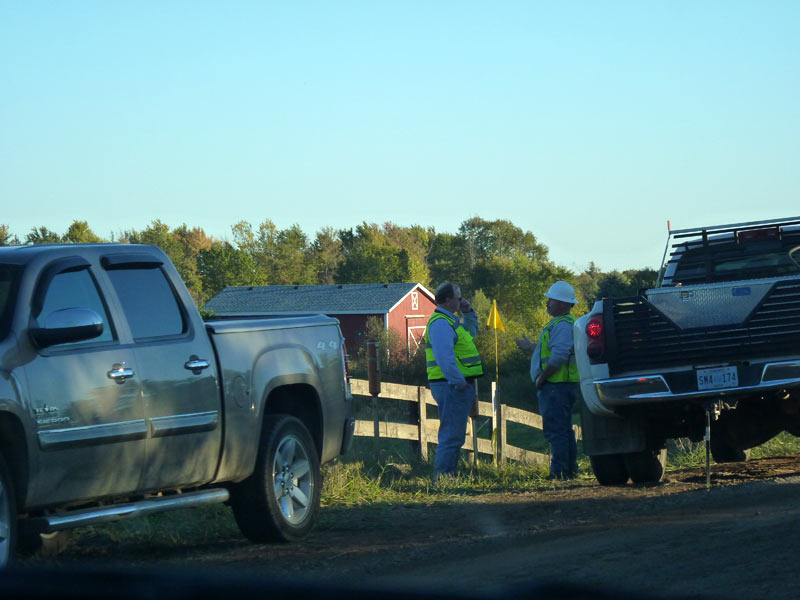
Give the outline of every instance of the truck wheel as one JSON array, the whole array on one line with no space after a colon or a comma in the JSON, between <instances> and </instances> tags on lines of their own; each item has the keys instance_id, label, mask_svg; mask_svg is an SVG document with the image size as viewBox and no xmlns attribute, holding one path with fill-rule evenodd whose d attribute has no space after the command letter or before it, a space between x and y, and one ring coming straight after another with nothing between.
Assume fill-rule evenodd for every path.
<instances>
[{"instance_id":1,"label":"truck wheel","mask_svg":"<svg viewBox=\"0 0 800 600\"><path fill-rule=\"evenodd\" d=\"M710 451L715 462L719 463L742 462L749 460L750 450L744 450L736 448L728 443L719 436L714 436L713 432L710 441Z\"/></svg>"},{"instance_id":2,"label":"truck wheel","mask_svg":"<svg viewBox=\"0 0 800 600\"><path fill-rule=\"evenodd\" d=\"M299 540L307 534L313 525L320 501L322 484L319 460L315 446L307 429L299 419L286 415L266 416L254 473L249 478L234 487L231 491L231 503L236 521L242 533L250 540L256 542L289 541Z\"/></svg>"},{"instance_id":3,"label":"truck wheel","mask_svg":"<svg viewBox=\"0 0 800 600\"><path fill-rule=\"evenodd\" d=\"M629 478L623 458L621 454L607 454L590 456L590 462L595 477L600 484L606 486L616 486L625 485Z\"/></svg>"},{"instance_id":4,"label":"truck wheel","mask_svg":"<svg viewBox=\"0 0 800 600\"><path fill-rule=\"evenodd\" d=\"M664 476L666 463L666 449L648 450L632 453L628 453L624 455L624 460L626 468L633 482L639 484L661 482Z\"/></svg>"},{"instance_id":5,"label":"truck wheel","mask_svg":"<svg viewBox=\"0 0 800 600\"><path fill-rule=\"evenodd\" d=\"M17 538L17 517L15 492L12 480L4 458L0 454L0 569L5 568L13 560Z\"/></svg>"}]
</instances>

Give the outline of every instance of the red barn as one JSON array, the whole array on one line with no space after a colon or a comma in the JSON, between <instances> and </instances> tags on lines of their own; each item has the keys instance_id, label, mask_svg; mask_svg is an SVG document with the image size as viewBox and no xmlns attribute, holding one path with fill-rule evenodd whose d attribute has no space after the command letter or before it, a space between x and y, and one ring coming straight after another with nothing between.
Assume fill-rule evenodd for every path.
<instances>
[{"instance_id":1,"label":"red barn","mask_svg":"<svg viewBox=\"0 0 800 600\"><path fill-rule=\"evenodd\" d=\"M366 325L368 317L376 317L382 320L384 329L396 331L405 340L409 352L413 352L422 341L427 321L435 309L434 295L420 283L386 283L382 284L347 284L279 286L227 287L203 306L221 317L247 317L313 314L320 313L339 319L348 352L355 353L365 340Z\"/></svg>"}]
</instances>

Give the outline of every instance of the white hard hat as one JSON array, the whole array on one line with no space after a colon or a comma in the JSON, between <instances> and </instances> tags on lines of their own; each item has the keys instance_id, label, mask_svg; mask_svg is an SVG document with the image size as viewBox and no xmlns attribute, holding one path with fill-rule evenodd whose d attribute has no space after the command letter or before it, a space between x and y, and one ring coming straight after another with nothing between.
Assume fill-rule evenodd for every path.
<instances>
[{"instance_id":1,"label":"white hard hat","mask_svg":"<svg viewBox=\"0 0 800 600\"><path fill-rule=\"evenodd\" d=\"M554 283L544 295L548 298L572 304L577 304L578 302L575 297L575 292L573 287L568 282L559 280Z\"/></svg>"}]
</instances>

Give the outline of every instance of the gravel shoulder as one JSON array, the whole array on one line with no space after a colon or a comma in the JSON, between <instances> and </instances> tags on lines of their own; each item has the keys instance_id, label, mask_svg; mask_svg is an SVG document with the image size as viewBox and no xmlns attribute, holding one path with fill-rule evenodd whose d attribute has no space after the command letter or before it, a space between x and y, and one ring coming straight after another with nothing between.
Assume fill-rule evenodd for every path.
<instances>
[{"instance_id":1,"label":"gravel shoulder","mask_svg":"<svg viewBox=\"0 0 800 600\"><path fill-rule=\"evenodd\" d=\"M107 549L87 541L73 546L56 558L26 558L25 567L85 565L95 561L130 568L168 568L253 574L290 581L311 581L334 585L433 590L451 593L501 595L503 589L545 582L566 583L606 591L624 591L658 597L795 598L800 580L793 563L800 550L795 532L800 530L800 457L791 456L712 466L712 490L706 491L703 469L688 469L669 473L663 485L603 488L587 477L573 482L555 483L551 488L531 492L460 497L428 505L386 505L324 509L318 526L304 542L291 545L251 545L235 534L201 546L165 543L156 546L135 542Z\"/></svg>"}]
</instances>

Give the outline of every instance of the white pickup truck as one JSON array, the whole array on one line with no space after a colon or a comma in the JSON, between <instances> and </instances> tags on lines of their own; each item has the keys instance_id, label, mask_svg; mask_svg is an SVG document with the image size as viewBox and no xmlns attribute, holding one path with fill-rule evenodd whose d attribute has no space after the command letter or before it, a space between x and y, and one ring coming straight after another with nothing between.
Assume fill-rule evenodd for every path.
<instances>
[{"instance_id":1,"label":"white pickup truck","mask_svg":"<svg viewBox=\"0 0 800 600\"><path fill-rule=\"evenodd\" d=\"M699 442L706 430L706 414L715 416L710 428L710 448L716 462L746 460L749 448L763 443L784 430L800 435L800 264L800 217L670 231L657 287L628 298L604 298L574 324L575 350L584 402L582 412L584 448L599 483L609 485L659 481L663 476L666 440L683 436Z\"/></svg>"}]
</instances>

